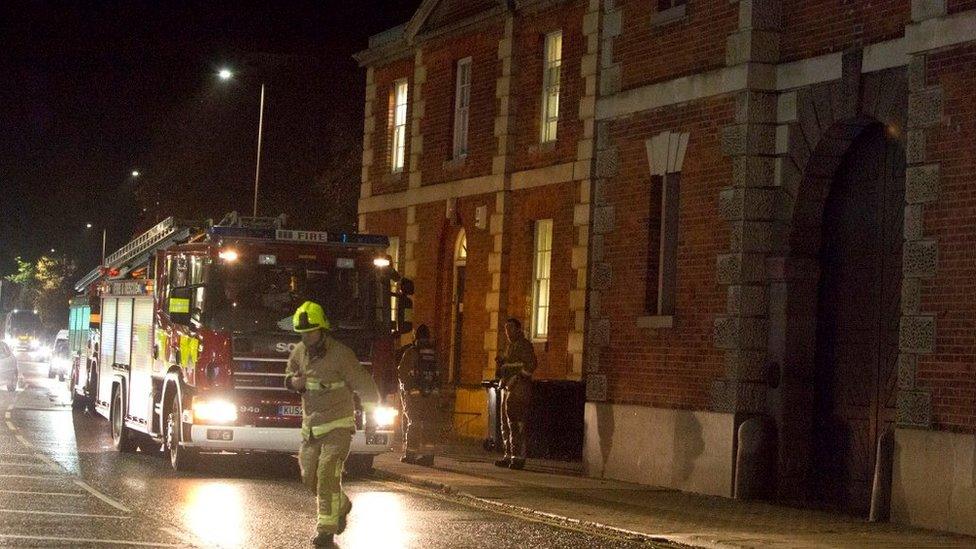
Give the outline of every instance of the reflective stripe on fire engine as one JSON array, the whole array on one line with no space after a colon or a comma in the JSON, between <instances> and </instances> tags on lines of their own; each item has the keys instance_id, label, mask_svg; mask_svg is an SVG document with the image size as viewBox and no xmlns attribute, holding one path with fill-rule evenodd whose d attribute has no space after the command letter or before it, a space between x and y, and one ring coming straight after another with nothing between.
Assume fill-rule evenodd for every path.
<instances>
[{"instance_id":1,"label":"reflective stripe on fire engine","mask_svg":"<svg viewBox=\"0 0 976 549\"><path fill-rule=\"evenodd\" d=\"M343 428L355 430L356 426L354 417L350 416L322 424L311 426L303 425L301 432L303 438L306 439L313 437L317 438L323 436L331 431L335 429Z\"/></svg>"}]
</instances>

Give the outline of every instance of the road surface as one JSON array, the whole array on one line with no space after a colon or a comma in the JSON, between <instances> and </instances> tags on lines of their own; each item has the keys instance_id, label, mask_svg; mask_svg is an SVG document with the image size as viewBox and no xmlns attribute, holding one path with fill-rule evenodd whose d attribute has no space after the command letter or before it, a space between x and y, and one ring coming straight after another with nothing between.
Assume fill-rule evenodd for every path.
<instances>
[{"instance_id":1,"label":"road surface","mask_svg":"<svg viewBox=\"0 0 976 549\"><path fill-rule=\"evenodd\" d=\"M44 364L21 363L21 385L15 393L0 393L0 412L5 416L0 424L0 547L308 547L315 523L314 498L299 482L296 461L288 456L217 456L212 466L191 474L177 473L156 453L120 454L113 449L107 421L71 410L65 384L47 378ZM336 539L343 548L451 547L631 547L646 546L609 532L577 530L570 526L482 508L451 497L406 485L372 478L347 479L345 486L355 506L346 532Z\"/></svg>"}]
</instances>

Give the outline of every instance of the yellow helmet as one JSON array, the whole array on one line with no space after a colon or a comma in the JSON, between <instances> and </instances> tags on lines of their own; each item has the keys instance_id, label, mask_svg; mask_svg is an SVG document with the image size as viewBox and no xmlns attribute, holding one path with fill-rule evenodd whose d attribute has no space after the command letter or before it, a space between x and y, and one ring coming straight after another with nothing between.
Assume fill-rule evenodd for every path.
<instances>
[{"instance_id":1,"label":"yellow helmet","mask_svg":"<svg viewBox=\"0 0 976 549\"><path fill-rule=\"evenodd\" d=\"M306 301L297 309L293 316L293 330L300 333L309 332L319 329L330 330L330 324L326 316L322 307L318 304L310 301Z\"/></svg>"}]
</instances>

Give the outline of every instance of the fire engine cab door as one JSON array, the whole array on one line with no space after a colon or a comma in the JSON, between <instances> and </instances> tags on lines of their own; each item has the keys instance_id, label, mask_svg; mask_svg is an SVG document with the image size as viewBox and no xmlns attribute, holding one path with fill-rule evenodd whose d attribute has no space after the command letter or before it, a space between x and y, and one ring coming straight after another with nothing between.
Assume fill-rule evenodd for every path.
<instances>
[{"instance_id":1,"label":"fire engine cab door","mask_svg":"<svg viewBox=\"0 0 976 549\"><path fill-rule=\"evenodd\" d=\"M98 381L97 405L107 418L108 413L107 408L112 395L111 391L114 378L113 365L115 361L117 310L119 298L107 297L103 299L101 308L102 314L101 332L100 336L97 377Z\"/></svg>"},{"instance_id":2,"label":"fire engine cab door","mask_svg":"<svg viewBox=\"0 0 976 549\"><path fill-rule=\"evenodd\" d=\"M152 347L154 341L153 324L153 297L138 297L133 300L129 385L128 415L148 428L151 409L151 371L153 362Z\"/></svg>"}]
</instances>

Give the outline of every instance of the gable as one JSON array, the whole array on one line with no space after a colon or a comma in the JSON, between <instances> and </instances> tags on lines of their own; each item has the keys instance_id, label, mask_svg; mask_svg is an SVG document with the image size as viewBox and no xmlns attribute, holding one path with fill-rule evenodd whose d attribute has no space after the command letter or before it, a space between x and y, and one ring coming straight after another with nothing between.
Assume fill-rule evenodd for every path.
<instances>
[{"instance_id":1,"label":"gable","mask_svg":"<svg viewBox=\"0 0 976 549\"><path fill-rule=\"evenodd\" d=\"M441 28L448 27L490 10L507 7L508 3L506 0L425 0L414 15L407 27L408 39L412 40L414 36L434 32Z\"/></svg>"}]
</instances>

